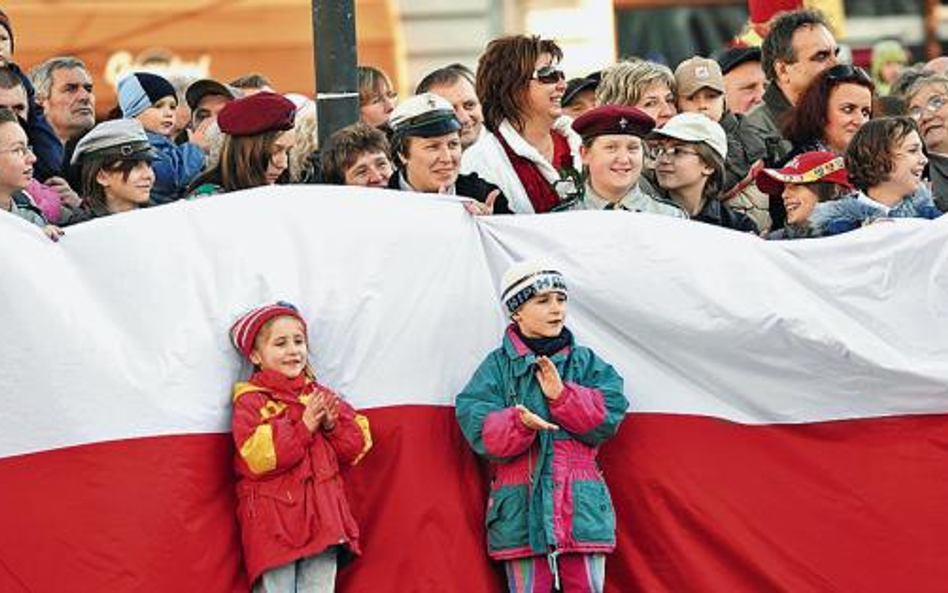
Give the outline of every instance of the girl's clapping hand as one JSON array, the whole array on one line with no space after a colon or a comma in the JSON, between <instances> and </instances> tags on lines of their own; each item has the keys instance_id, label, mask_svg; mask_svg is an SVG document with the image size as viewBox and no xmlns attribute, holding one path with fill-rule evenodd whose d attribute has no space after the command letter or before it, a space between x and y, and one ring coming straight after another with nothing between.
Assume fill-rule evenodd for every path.
<instances>
[{"instance_id":1,"label":"girl's clapping hand","mask_svg":"<svg viewBox=\"0 0 948 593\"><path fill-rule=\"evenodd\" d=\"M521 404L517 404L516 408L519 412L521 422L528 428L535 431L546 430L556 430L560 429L557 425L547 421Z\"/></svg>"}]
</instances>

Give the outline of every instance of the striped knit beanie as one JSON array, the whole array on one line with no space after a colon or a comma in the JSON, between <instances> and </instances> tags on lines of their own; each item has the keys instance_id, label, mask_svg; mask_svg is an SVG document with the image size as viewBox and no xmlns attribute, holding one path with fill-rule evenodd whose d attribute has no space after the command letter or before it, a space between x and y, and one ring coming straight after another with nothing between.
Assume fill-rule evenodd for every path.
<instances>
[{"instance_id":1,"label":"striped knit beanie","mask_svg":"<svg viewBox=\"0 0 948 593\"><path fill-rule=\"evenodd\" d=\"M508 317L513 315L521 306L534 296L549 292L557 292L567 295L567 286L561 273L555 270L549 265L537 260L526 260L513 264L502 277L502 293L501 300Z\"/></svg>"},{"instance_id":2,"label":"striped knit beanie","mask_svg":"<svg viewBox=\"0 0 948 593\"><path fill-rule=\"evenodd\" d=\"M230 331L231 340L235 347L243 356L249 360L258 332L269 320L281 316L289 316L298 320L302 324L304 335L307 331L306 322L293 304L283 301L278 302L256 308L243 315L235 322Z\"/></svg>"}]
</instances>

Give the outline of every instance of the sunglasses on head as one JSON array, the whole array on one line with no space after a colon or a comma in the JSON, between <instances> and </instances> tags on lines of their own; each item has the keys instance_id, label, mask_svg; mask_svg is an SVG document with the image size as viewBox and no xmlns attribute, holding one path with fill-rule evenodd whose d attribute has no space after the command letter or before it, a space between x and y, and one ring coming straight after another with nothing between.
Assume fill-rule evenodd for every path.
<instances>
[{"instance_id":1,"label":"sunglasses on head","mask_svg":"<svg viewBox=\"0 0 948 593\"><path fill-rule=\"evenodd\" d=\"M536 70L532 78L543 84L555 84L561 81L565 80L565 73L561 70L552 65L548 65Z\"/></svg>"},{"instance_id":2,"label":"sunglasses on head","mask_svg":"<svg viewBox=\"0 0 948 593\"><path fill-rule=\"evenodd\" d=\"M848 64L839 64L826 69L826 76L829 81L857 81L871 84L871 79L864 69Z\"/></svg>"}]
</instances>

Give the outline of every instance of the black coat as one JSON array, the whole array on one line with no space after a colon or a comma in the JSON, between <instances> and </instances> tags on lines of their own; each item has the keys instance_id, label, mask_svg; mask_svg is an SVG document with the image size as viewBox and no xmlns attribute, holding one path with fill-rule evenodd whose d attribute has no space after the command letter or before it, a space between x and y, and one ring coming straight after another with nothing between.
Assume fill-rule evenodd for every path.
<instances>
[{"instance_id":1,"label":"black coat","mask_svg":"<svg viewBox=\"0 0 948 593\"><path fill-rule=\"evenodd\" d=\"M494 214L512 214L506 196L500 191L498 187L482 179L475 173L459 174L455 184L455 191L456 195L473 199L484 204L490 194L496 189L499 193L494 204ZM401 190L399 178L401 171L395 171L389 179L388 188L397 190Z\"/></svg>"}]
</instances>

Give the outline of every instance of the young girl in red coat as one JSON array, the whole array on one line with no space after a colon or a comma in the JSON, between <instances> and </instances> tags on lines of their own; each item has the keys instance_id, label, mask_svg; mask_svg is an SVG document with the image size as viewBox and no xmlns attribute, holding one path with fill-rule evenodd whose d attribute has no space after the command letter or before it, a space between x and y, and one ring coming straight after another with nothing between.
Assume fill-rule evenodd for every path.
<instances>
[{"instance_id":1,"label":"young girl in red coat","mask_svg":"<svg viewBox=\"0 0 948 593\"><path fill-rule=\"evenodd\" d=\"M307 324L292 304L280 302L255 309L241 317L230 331L235 348L255 366L251 378L234 386L232 428L236 446L238 514L246 568L255 593L277 593L303 591L333 591L339 553L359 553L359 530L348 506L339 465L357 463L372 445L367 419L358 414L332 390L318 383L308 360Z\"/></svg>"}]
</instances>

